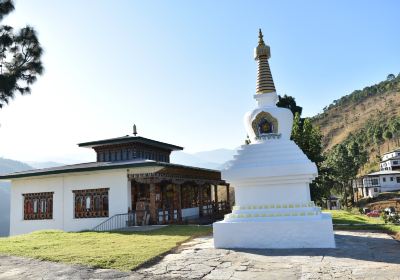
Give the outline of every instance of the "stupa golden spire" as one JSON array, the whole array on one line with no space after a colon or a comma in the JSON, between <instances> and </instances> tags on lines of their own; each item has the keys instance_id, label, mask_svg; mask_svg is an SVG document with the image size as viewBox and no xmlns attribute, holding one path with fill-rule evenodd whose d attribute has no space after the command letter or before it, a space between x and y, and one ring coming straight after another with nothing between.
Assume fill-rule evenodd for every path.
<instances>
[{"instance_id":1,"label":"stupa golden spire","mask_svg":"<svg viewBox=\"0 0 400 280\"><path fill-rule=\"evenodd\" d=\"M259 37L258 46L254 50L254 57L258 62L258 69L257 78L256 93L261 94L273 92L276 92L272 76L269 65L268 60L271 56L270 51L270 47L264 43L263 36L261 29L259 29Z\"/></svg>"}]
</instances>

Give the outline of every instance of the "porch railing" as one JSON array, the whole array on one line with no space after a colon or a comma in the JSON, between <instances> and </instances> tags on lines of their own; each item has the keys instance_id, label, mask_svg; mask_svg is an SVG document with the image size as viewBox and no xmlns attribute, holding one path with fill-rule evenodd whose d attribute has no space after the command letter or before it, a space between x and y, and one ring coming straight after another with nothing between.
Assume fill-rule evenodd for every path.
<instances>
[{"instance_id":1,"label":"porch railing","mask_svg":"<svg viewBox=\"0 0 400 280\"><path fill-rule=\"evenodd\" d=\"M131 211L131 212L122 214L118 214L114 215L93 228L92 231L112 231L122 229L131 226L136 226L145 225L149 223L149 211ZM230 212L230 204L225 201L216 202L210 201L203 205L202 214L203 217L207 216L211 218L218 218L223 217L223 215ZM186 222L190 220L200 219L201 217L198 215L181 217L181 220L179 221L178 216L178 212L176 209L172 210L166 209L157 209L156 214L157 212L156 220L160 224L174 223L176 222Z\"/></svg>"},{"instance_id":2,"label":"porch railing","mask_svg":"<svg viewBox=\"0 0 400 280\"><path fill-rule=\"evenodd\" d=\"M121 229L126 227L135 225L135 215L134 211L129 213L119 214L114 215L101 223L93 228L92 230L95 231L112 231Z\"/></svg>"}]
</instances>

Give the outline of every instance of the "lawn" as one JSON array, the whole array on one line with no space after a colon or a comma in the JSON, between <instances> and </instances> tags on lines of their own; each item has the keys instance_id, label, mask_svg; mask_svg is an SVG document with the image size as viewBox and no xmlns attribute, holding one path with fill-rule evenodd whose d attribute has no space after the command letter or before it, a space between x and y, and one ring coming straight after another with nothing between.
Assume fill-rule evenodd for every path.
<instances>
[{"instance_id":1,"label":"lawn","mask_svg":"<svg viewBox=\"0 0 400 280\"><path fill-rule=\"evenodd\" d=\"M350 211L340 210L332 210L328 211L324 211L324 212L328 212L332 214L333 222L335 224L384 224L384 222L380 217L376 218L371 217Z\"/></svg>"},{"instance_id":2,"label":"lawn","mask_svg":"<svg viewBox=\"0 0 400 280\"><path fill-rule=\"evenodd\" d=\"M400 225L386 224L384 222L381 218L372 218L354 212L342 210L333 210L329 211L323 211L328 212L332 214L334 229L343 230L360 230L358 229L367 230L376 230L386 232L395 236L400 241ZM339 225L341 224L350 224L348 225Z\"/></svg>"},{"instance_id":3,"label":"lawn","mask_svg":"<svg viewBox=\"0 0 400 280\"><path fill-rule=\"evenodd\" d=\"M181 243L195 236L206 235L212 233L212 228L205 226L169 226L161 229L148 232L90 232L68 233L61 231L39 231L24 235L6 238L0 238L0 254L30 257L50 261L88 265L93 267L117 269L124 271L128 271L136 268L140 265L174 248Z\"/></svg>"}]
</instances>

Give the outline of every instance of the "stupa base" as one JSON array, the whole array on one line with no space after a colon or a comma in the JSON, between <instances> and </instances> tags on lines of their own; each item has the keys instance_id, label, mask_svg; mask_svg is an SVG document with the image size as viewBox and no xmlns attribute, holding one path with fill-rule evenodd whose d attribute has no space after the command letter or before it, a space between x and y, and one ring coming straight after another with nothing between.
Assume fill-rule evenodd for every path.
<instances>
[{"instance_id":1,"label":"stupa base","mask_svg":"<svg viewBox=\"0 0 400 280\"><path fill-rule=\"evenodd\" d=\"M336 248L335 244L331 214L323 213L317 218L304 218L294 219L274 218L269 221L264 221L260 222L254 221L242 221L238 222L224 221L213 223L214 239L214 246L217 248L254 248L258 249L267 248L275 249L294 248Z\"/></svg>"}]
</instances>

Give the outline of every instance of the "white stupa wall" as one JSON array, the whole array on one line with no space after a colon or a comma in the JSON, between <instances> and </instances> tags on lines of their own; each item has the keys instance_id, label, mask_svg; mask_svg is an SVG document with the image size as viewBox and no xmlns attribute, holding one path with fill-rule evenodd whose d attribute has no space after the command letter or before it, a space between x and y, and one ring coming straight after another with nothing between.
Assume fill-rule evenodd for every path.
<instances>
[{"instance_id":1,"label":"white stupa wall","mask_svg":"<svg viewBox=\"0 0 400 280\"><path fill-rule=\"evenodd\" d=\"M294 184L287 184L277 187L245 186L239 186L235 187L235 195L236 199L235 201L237 205L269 205L274 203L277 204L294 204L297 202L307 202L311 201L309 191L309 185L303 183L302 185Z\"/></svg>"},{"instance_id":2,"label":"white stupa wall","mask_svg":"<svg viewBox=\"0 0 400 280\"><path fill-rule=\"evenodd\" d=\"M251 143L241 147L222 173L222 178L230 183L235 189L235 204L231 214L226 215L223 221L214 223L214 245L218 248L331 248L335 247L331 214L324 213L311 201L309 185L317 176L317 168L294 142L290 140L293 122L293 114L289 109L277 107L278 96L276 92L268 62L270 55L270 48L265 45L261 31L259 35L259 43L255 51L255 58L258 62L257 88L255 98L257 102L257 107L245 115L244 122Z\"/></svg>"}]
</instances>

